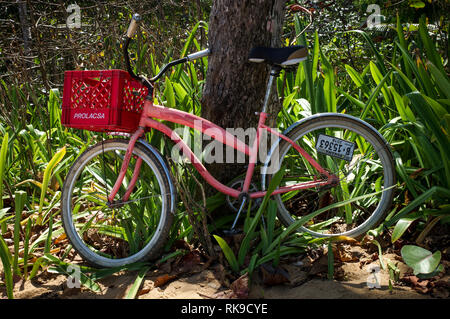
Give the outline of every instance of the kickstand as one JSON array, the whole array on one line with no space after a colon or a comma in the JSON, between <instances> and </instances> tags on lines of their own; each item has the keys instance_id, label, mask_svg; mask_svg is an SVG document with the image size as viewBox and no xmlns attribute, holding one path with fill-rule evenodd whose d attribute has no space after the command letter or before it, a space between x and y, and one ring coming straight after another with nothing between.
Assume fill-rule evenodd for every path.
<instances>
[{"instance_id":1,"label":"kickstand","mask_svg":"<svg viewBox=\"0 0 450 319\"><path fill-rule=\"evenodd\" d=\"M238 229L235 228L236 224L241 213L244 207L247 200L247 197L243 197L243 199L240 207L237 213L231 228L232 229L223 231L225 235L229 236L236 235L242 233L242 230Z\"/></svg>"}]
</instances>

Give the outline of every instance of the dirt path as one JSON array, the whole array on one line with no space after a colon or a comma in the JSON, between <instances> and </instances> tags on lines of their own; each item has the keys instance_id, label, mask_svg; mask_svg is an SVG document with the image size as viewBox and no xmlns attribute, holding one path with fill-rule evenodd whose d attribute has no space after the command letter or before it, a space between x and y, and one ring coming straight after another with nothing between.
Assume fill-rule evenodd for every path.
<instances>
[{"instance_id":1,"label":"dirt path","mask_svg":"<svg viewBox=\"0 0 450 319\"><path fill-rule=\"evenodd\" d=\"M394 285L392 291L389 290L389 272L380 269L379 260L367 262L367 255L362 255L346 262L336 264L335 271L335 276L338 280L326 280L327 267L325 254L308 264L308 257L301 260L283 262L283 279L272 277L265 271L259 271L254 277L247 296L256 299L362 299L417 299L448 298L448 288L438 290L434 289L422 290L427 293L420 293L404 283L399 282ZM169 272L163 268L147 273L140 287L137 298L142 299L202 299L235 297L224 275L223 267L218 263L205 269L198 268L190 273L175 275L173 269ZM97 280L102 292L95 293L85 288L68 288L68 278L63 275L52 274L44 272L31 281L17 282L14 289L14 296L18 299L43 298L72 298L76 299L117 298L124 298L136 279L137 272L118 273L108 277ZM398 256L394 254L385 254L382 259L394 261L400 271L399 278L403 278L411 272L410 268L398 260ZM357 247L348 249L350 255L356 256L363 252ZM375 284L374 277L379 280L378 288L369 288L367 282ZM450 284L449 274L440 277L440 281ZM4 289L0 289L0 297L6 298ZM375 268L375 273L369 272Z\"/></svg>"}]
</instances>

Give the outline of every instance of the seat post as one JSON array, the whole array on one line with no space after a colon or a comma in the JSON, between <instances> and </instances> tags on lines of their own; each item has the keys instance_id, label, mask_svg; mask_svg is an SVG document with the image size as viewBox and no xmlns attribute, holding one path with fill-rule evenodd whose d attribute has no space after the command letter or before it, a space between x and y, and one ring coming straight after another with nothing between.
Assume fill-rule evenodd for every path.
<instances>
[{"instance_id":1,"label":"seat post","mask_svg":"<svg viewBox=\"0 0 450 319\"><path fill-rule=\"evenodd\" d=\"M272 89L273 83L274 78L278 77L280 73L281 67L277 66L272 66L270 73L269 79L267 85L266 92L263 105L262 113L266 113L267 108Z\"/></svg>"}]
</instances>

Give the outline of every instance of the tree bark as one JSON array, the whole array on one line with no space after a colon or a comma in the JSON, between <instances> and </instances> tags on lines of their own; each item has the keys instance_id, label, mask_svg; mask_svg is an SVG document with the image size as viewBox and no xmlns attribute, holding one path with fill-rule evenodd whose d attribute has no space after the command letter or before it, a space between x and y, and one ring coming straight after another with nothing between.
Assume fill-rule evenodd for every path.
<instances>
[{"instance_id":1,"label":"tree bark","mask_svg":"<svg viewBox=\"0 0 450 319\"><path fill-rule=\"evenodd\" d=\"M224 128L243 128L256 127L259 118L254 112L260 112L263 104L269 72L268 66L263 63L259 64L248 62L248 54L253 46L280 47L282 30L284 19L285 0L215 0L211 9L208 36L211 53L209 57L205 88L202 99L202 116ZM228 182L239 173L245 171L245 165L236 165L213 163L207 167L220 182ZM279 105L274 88L267 113L271 115L268 119L268 125L274 125L276 116L280 109Z\"/></svg>"},{"instance_id":2,"label":"tree bark","mask_svg":"<svg viewBox=\"0 0 450 319\"><path fill-rule=\"evenodd\" d=\"M27 57L30 55L31 49L31 42L32 40L30 27L28 19L27 7L27 3L24 1L17 1L18 5L19 16L20 22L22 29L22 33L24 45L24 52Z\"/></svg>"}]
</instances>

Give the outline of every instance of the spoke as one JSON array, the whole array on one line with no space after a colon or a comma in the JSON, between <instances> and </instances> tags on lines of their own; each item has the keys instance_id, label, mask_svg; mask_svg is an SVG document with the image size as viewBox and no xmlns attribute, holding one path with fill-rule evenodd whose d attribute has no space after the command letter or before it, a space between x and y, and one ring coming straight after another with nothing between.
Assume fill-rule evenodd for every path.
<instances>
[{"instance_id":1,"label":"spoke","mask_svg":"<svg viewBox=\"0 0 450 319\"><path fill-rule=\"evenodd\" d=\"M134 202L143 200L151 198L167 196L171 196L170 195L169 193L165 194L157 195L152 195L136 199L130 200L123 202L119 202L113 203L107 206L110 208L120 207L126 204L132 203Z\"/></svg>"},{"instance_id":2,"label":"spoke","mask_svg":"<svg viewBox=\"0 0 450 319\"><path fill-rule=\"evenodd\" d=\"M371 168L381 164L376 156L375 150L370 146L365 149L356 148L354 157L350 162L325 155L317 154L315 156L320 156L318 162L331 174L337 177L337 183L334 185L328 185L321 187L314 187L307 189L299 190L292 196L288 196L283 200L292 212L291 216L297 218L321 207L327 206L329 201L332 203L353 198L371 188L374 181L370 178ZM360 224L371 215L370 203L367 207L362 207L361 203L352 203L351 205L329 210L321 217L316 216L311 222L315 224L306 227L313 227L317 229L325 227L322 231L333 233L332 227L340 228L345 227L353 228L354 223ZM327 178L318 173L313 173L308 168L308 164L301 160L295 160L296 166L291 168L291 174L285 176L285 185L289 185L293 181L298 181L306 179L314 180ZM305 174L301 174L302 164L306 166ZM293 173L297 170L297 174Z\"/></svg>"}]
</instances>

